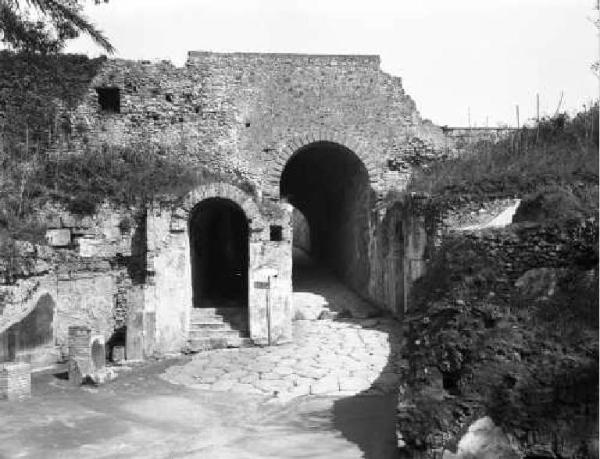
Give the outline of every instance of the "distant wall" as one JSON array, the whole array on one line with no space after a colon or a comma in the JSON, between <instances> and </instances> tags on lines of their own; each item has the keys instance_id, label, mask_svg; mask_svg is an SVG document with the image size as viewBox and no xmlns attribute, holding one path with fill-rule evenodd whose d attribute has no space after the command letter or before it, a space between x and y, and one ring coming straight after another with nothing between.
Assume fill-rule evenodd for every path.
<instances>
[{"instance_id":1,"label":"distant wall","mask_svg":"<svg viewBox=\"0 0 600 459\"><path fill-rule=\"evenodd\" d=\"M468 146L482 141L496 143L515 134L518 130L512 127L455 127L441 126L445 139L445 150L450 154L460 153Z\"/></svg>"}]
</instances>

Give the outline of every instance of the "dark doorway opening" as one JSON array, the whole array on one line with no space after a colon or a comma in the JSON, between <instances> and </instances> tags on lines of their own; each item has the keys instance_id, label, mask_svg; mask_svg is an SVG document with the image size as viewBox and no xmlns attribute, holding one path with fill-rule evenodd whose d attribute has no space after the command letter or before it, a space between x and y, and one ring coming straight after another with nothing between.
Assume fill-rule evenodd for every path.
<instances>
[{"instance_id":1,"label":"dark doorway opening","mask_svg":"<svg viewBox=\"0 0 600 459\"><path fill-rule=\"evenodd\" d=\"M366 291L369 279L368 245L371 191L368 173L362 161L350 150L338 144L330 142L316 142L299 149L288 161L281 176L280 187L280 194L304 216L308 243L298 240L296 246L305 250L309 244L310 257L319 264L333 271L339 278L356 291Z\"/></svg>"},{"instance_id":2,"label":"dark doorway opening","mask_svg":"<svg viewBox=\"0 0 600 459\"><path fill-rule=\"evenodd\" d=\"M247 307L248 301L248 221L242 209L231 200L220 198L210 198L201 202L193 209L189 223L193 293L193 306L198 308Z\"/></svg>"}]
</instances>

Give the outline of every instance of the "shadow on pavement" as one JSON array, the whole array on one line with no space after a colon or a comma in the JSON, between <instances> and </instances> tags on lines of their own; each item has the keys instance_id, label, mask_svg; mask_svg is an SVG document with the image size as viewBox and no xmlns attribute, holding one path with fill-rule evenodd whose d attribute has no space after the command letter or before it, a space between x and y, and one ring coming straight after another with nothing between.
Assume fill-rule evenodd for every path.
<instances>
[{"instance_id":1,"label":"shadow on pavement","mask_svg":"<svg viewBox=\"0 0 600 459\"><path fill-rule=\"evenodd\" d=\"M396 430L396 412L397 408L400 365L400 354L403 344L402 327L399 321L375 307L349 290L340 298L337 290L332 285L341 283L327 269L313 262L306 253L295 249L294 258L294 292L305 292L322 296L325 300L326 309L332 313L321 315L325 318L330 318L335 321L358 325L363 329L387 333L390 347L389 357L379 376L369 388L355 395L335 400L333 410L333 425L345 438L359 447L366 459L394 459L402 457L397 447Z\"/></svg>"}]
</instances>

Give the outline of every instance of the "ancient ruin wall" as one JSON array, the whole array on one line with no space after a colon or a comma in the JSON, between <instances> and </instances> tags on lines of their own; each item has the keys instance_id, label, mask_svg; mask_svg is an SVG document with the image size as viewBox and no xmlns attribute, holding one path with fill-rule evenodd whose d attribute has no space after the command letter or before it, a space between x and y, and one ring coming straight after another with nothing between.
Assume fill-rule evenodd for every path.
<instances>
[{"instance_id":1,"label":"ancient ruin wall","mask_svg":"<svg viewBox=\"0 0 600 459\"><path fill-rule=\"evenodd\" d=\"M99 59L91 60L81 56L63 56L48 58L0 53L0 76L3 86L0 110L4 116L3 126L10 131L27 131L25 119L36 128L37 139L48 139L57 157L84 152L90 146L119 147L164 146L164 153L183 163L189 163L240 177L254 185L256 203L278 200L281 174L288 159L301 147L322 140L342 145L354 153L365 165L373 195L371 205L374 209L387 190L403 188L410 174L411 156L423 150L436 151L444 142L441 130L420 118L414 103L402 90L401 79L382 72L378 56L319 56L284 54L227 54L191 52L185 67L176 67L167 62L154 63ZM77 238L73 233L72 240L81 257L102 258L107 268L106 292L101 302L106 315L123 307L137 311L146 296L141 288L130 288L134 282L122 278L139 275L124 267L133 247L106 254L96 247L95 236ZM406 293L404 283L376 267L383 262L379 229L385 213L373 212L360 237L368 240L369 253L361 255L353 264L368 266L369 279L360 293L384 307L398 310L395 297ZM120 98L118 113L103 110L99 102L98 88L117 88ZM409 231L405 231L402 246L393 253L394 274L412 270L398 268L406 246L412 240ZM89 275L75 264L67 276L87 286ZM37 113L35 108L55 104L55 119L48 119L47 113ZM128 320L152 322L151 315L141 316L133 314ZM389 169L390 157L403 163L403 167ZM69 288L60 290L73 299ZM148 323L143 329L156 328L156 324ZM423 251L420 247L416 252L420 258ZM177 335L182 324L172 334Z\"/></svg>"},{"instance_id":2,"label":"ancient ruin wall","mask_svg":"<svg viewBox=\"0 0 600 459\"><path fill-rule=\"evenodd\" d=\"M379 56L321 56L282 54L227 54L191 52L186 66L180 69L167 62L153 63L122 60L78 61L67 55L73 62L60 75L65 85L78 89L75 100L65 104L68 92L61 97L70 126L68 144L62 144L65 150L76 151L91 143L113 145L134 144L142 140L167 146L173 155L180 155L182 160L228 171L238 171L253 181L269 195L278 197L279 179L286 160L298 148L315 140L331 140L346 146L363 160L376 187L389 186L390 179L386 175L386 158L411 153L407 147L416 137L431 145L443 145L443 136L440 130L422 121L411 98L404 93L400 78L391 76L379 70ZM7 89L24 90L14 81L22 78L22 74L34 70L24 57L3 53L0 57L0 79L7 82ZM102 111L98 101L97 87L118 87L120 94L120 114Z\"/></svg>"}]
</instances>

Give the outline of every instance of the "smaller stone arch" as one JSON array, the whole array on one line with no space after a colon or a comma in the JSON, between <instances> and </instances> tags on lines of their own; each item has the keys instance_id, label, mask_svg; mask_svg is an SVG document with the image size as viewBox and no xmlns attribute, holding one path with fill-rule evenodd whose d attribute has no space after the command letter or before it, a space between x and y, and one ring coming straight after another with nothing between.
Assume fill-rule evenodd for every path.
<instances>
[{"instance_id":1,"label":"smaller stone arch","mask_svg":"<svg viewBox=\"0 0 600 459\"><path fill-rule=\"evenodd\" d=\"M186 195L181 207L185 213L184 218L189 218L190 213L197 204L207 199L214 198L221 198L230 200L239 206L245 214L249 223L250 229L263 228L263 219L259 208L250 194L231 184L223 182L216 182L197 187Z\"/></svg>"}]
</instances>

